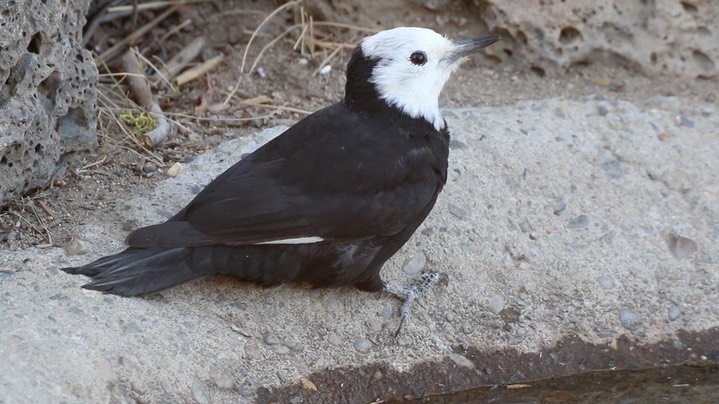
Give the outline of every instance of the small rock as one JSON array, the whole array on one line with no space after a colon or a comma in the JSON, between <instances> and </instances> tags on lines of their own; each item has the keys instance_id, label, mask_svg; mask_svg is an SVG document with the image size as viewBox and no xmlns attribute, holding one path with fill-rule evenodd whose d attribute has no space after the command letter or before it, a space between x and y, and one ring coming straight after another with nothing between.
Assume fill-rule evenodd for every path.
<instances>
[{"instance_id":1,"label":"small rock","mask_svg":"<svg viewBox=\"0 0 719 404\"><path fill-rule=\"evenodd\" d=\"M334 332L329 332L327 335L327 340L331 345L338 346L341 344L341 340L339 336Z\"/></svg>"},{"instance_id":2,"label":"small rock","mask_svg":"<svg viewBox=\"0 0 719 404\"><path fill-rule=\"evenodd\" d=\"M82 315L84 314L83 310L76 306L72 306L67 309L67 311L70 313L77 315ZM132 324L134 324L133 322Z\"/></svg>"},{"instance_id":3,"label":"small rock","mask_svg":"<svg viewBox=\"0 0 719 404\"><path fill-rule=\"evenodd\" d=\"M606 162L600 165L600 166L604 171L607 177L611 179L618 179L623 177L624 173L622 163L618 160L614 160L612 161Z\"/></svg>"},{"instance_id":4,"label":"small rock","mask_svg":"<svg viewBox=\"0 0 719 404\"><path fill-rule=\"evenodd\" d=\"M292 380L288 373L282 370L278 370L277 372L277 376L281 383L287 383L291 381Z\"/></svg>"},{"instance_id":5,"label":"small rock","mask_svg":"<svg viewBox=\"0 0 719 404\"><path fill-rule=\"evenodd\" d=\"M602 289L606 290L610 290L615 288L615 282L613 278L609 276L604 275L597 278L597 281Z\"/></svg>"},{"instance_id":6,"label":"small rock","mask_svg":"<svg viewBox=\"0 0 719 404\"><path fill-rule=\"evenodd\" d=\"M361 338L357 340L356 340L354 344L354 347L358 352L363 353L368 353L372 346L372 342L365 338Z\"/></svg>"},{"instance_id":7,"label":"small rock","mask_svg":"<svg viewBox=\"0 0 719 404\"><path fill-rule=\"evenodd\" d=\"M626 86L626 82L623 80L613 80L609 83L608 88L609 90L615 92L622 92L625 90Z\"/></svg>"},{"instance_id":8,"label":"small rock","mask_svg":"<svg viewBox=\"0 0 719 404\"><path fill-rule=\"evenodd\" d=\"M566 208L566 204L564 201L560 201L555 205L553 213L556 215L558 215L562 213Z\"/></svg>"},{"instance_id":9,"label":"small rock","mask_svg":"<svg viewBox=\"0 0 719 404\"><path fill-rule=\"evenodd\" d=\"M222 370L216 368L211 370L210 375L210 379L214 382L217 387L225 389L229 389L233 388L235 383L233 378L228 374Z\"/></svg>"},{"instance_id":10,"label":"small rock","mask_svg":"<svg viewBox=\"0 0 719 404\"><path fill-rule=\"evenodd\" d=\"M608 108L604 105L599 105L598 108L598 112L600 116L607 116L609 112Z\"/></svg>"},{"instance_id":11,"label":"small rock","mask_svg":"<svg viewBox=\"0 0 719 404\"><path fill-rule=\"evenodd\" d=\"M589 219L587 215L582 214L574 218L570 219L568 223L567 224L567 228L572 229L584 228L588 226L589 222Z\"/></svg>"},{"instance_id":12,"label":"small rock","mask_svg":"<svg viewBox=\"0 0 719 404\"><path fill-rule=\"evenodd\" d=\"M135 322L131 321L124 326L125 331L131 333L142 333L142 330Z\"/></svg>"},{"instance_id":13,"label":"small rock","mask_svg":"<svg viewBox=\"0 0 719 404\"><path fill-rule=\"evenodd\" d=\"M203 383L196 379L193 379L190 386L193 396L197 402L202 404L209 403L210 401L209 397L205 389Z\"/></svg>"},{"instance_id":14,"label":"small rock","mask_svg":"<svg viewBox=\"0 0 719 404\"><path fill-rule=\"evenodd\" d=\"M674 236L670 241L670 245L671 251L677 259L683 259L694 253L698 250L698 246L696 242L689 238L681 236Z\"/></svg>"},{"instance_id":15,"label":"small rock","mask_svg":"<svg viewBox=\"0 0 719 404\"><path fill-rule=\"evenodd\" d=\"M534 229L531 225L526 218L521 222L518 224L520 231L524 233L529 233L534 231Z\"/></svg>"},{"instance_id":16,"label":"small rock","mask_svg":"<svg viewBox=\"0 0 719 404\"><path fill-rule=\"evenodd\" d=\"M273 334L266 334L263 340L266 344L271 345L275 345L280 343L280 341L278 337Z\"/></svg>"},{"instance_id":17,"label":"small rock","mask_svg":"<svg viewBox=\"0 0 719 404\"><path fill-rule=\"evenodd\" d=\"M379 319L375 318L371 318L373 319L369 319L366 323L368 328L371 332L378 332L382 331L382 323Z\"/></svg>"},{"instance_id":18,"label":"small rock","mask_svg":"<svg viewBox=\"0 0 719 404\"><path fill-rule=\"evenodd\" d=\"M625 329L629 330L633 330L640 324L641 318L639 314L631 310L625 309L619 309L619 320L621 324Z\"/></svg>"},{"instance_id":19,"label":"small rock","mask_svg":"<svg viewBox=\"0 0 719 404\"><path fill-rule=\"evenodd\" d=\"M322 75L326 75L330 73L332 69L332 66L330 65L325 65L319 70L319 74Z\"/></svg>"},{"instance_id":20,"label":"small rock","mask_svg":"<svg viewBox=\"0 0 719 404\"><path fill-rule=\"evenodd\" d=\"M248 377L239 387L238 391L241 395L245 397L249 397L254 395L257 388L260 384L258 380L253 377Z\"/></svg>"},{"instance_id":21,"label":"small rock","mask_svg":"<svg viewBox=\"0 0 719 404\"><path fill-rule=\"evenodd\" d=\"M325 305L326 309L329 311L337 313L342 313L345 311L343 302L338 298L335 296L331 296L333 297L328 298Z\"/></svg>"},{"instance_id":22,"label":"small rock","mask_svg":"<svg viewBox=\"0 0 719 404\"><path fill-rule=\"evenodd\" d=\"M465 356L455 353L453 353L449 355L450 359L458 365L464 367L468 368L473 369L475 368L475 364L467 358Z\"/></svg>"},{"instance_id":23,"label":"small rock","mask_svg":"<svg viewBox=\"0 0 719 404\"><path fill-rule=\"evenodd\" d=\"M74 255L82 255L86 254L90 251L83 242L79 239L73 236L70 241L64 245L64 250L67 255L73 256Z\"/></svg>"},{"instance_id":24,"label":"small rock","mask_svg":"<svg viewBox=\"0 0 719 404\"><path fill-rule=\"evenodd\" d=\"M407 337L403 336L397 338L397 344L401 347L408 347L412 345L412 341Z\"/></svg>"},{"instance_id":25,"label":"small rock","mask_svg":"<svg viewBox=\"0 0 719 404\"><path fill-rule=\"evenodd\" d=\"M184 169L182 164L179 162L175 162L167 171L166 175L170 177L175 177L183 173Z\"/></svg>"},{"instance_id":26,"label":"small rock","mask_svg":"<svg viewBox=\"0 0 719 404\"><path fill-rule=\"evenodd\" d=\"M676 96L654 96L647 100L645 104L649 107L654 108L668 110L676 110L682 107L683 103L683 100Z\"/></svg>"},{"instance_id":27,"label":"small rock","mask_svg":"<svg viewBox=\"0 0 719 404\"><path fill-rule=\"evenodd\" d=\"M426 257L424 253L420 251L415 255L405 260L402 268L404 273L409 276L415 275L421 271L425 266L427 261Z\"/></svg>"},{"instance_id":28,"label":"small rock","mask_svg":"<svg viewBox=\"0 0 719 404\"><path fill-rule=\"evenodd\" d=\"M130 379L130 386L133 391L139 395L144 395L147 391L147 387L141 380L134 376L133 375Z\"/></svg>"},{"instance_id":29,"label":"small rock","mask_svg":"<svg viewBox=\"0 0 719 404\"><path fill-rule=\"evenodd\" d=\"M675 118L677 126L682 126L690 128L694 128L694 122L689 118L683 115L680 115Z\"/></svg>"},{"instance_id":30,"label":"small rock","mask_svg":"<svg viewBox=\"0 0 719 404\"><path fill-rule=\"evenodd\" d=\"M225 104L224 102L218 102L216 103L210 104L207 108L209 112L213 113L214 114L218 114L229 109L230 108L230 104L229 103Z\"/></svg>"},{"instance_id":31,"label":"small rock","mask_svg":"<svg viewBox=\"0 0 719 404\"><path fill-rule=\"evenodd\" d=\"M677 305L672 305L668 310L668 318L670 321L674 321L678 319L680 316L682 312L682 308L681 307Z\"/></svg>"},{"instance_id":32,"label":"small rock","mask_svg":"<svg viewBox=\"0 0 719 404\"><path fill-rule=\"evenodd\" d=\"M290 350L287 346L283 345L276 345L274 349L275 353L283 355L287 354L291 351Z\"/></svg>"},{"instance_id":33,"label":"small rock","mask_svg":"<svg viewBox=\"0 0 719 404\"><path fill-rule=\"evenodd\" d=\"M450 311L445 315L445 319L450 322L454 321L455 317L454 313Z\"/></svg>"},{"instance_id":34,"label":"small rock","mask_svg":"<svg viewBox=\"0 0 719 404\"><path fill-rule=\"evenodd\" d=\"M380 370L377 370L372 374L371 379L373 381L377 381L382 379L384 375L383 374Z\"/></svg>"},{"instance_id":35,"label":"small rock","mask_svg":"<svg viewBox=\"0 0 719 404\"><path fill-rule=\"evenodd\" d=\"M150 162L146 162L142 167L142 171L147 174L155 172L158 168L157 164Z\"/></svg>"},{"instance_id":36,"label":"small rock","mask_svg":"<svg viewBox=\"0 0 719 404\"><path fill-rule=\"evenodd\" d=\"M448 209L450 213L451 214L457 218L461 220L465 220L469 215L468 212L460 207L450 203L449 205L448 203Z\"/></svg>"},{"instance_id":37,"label":"small rock","mask_svg":"<svg viewBox=\"0 0 719 404\"><path fill-rule=\"evenodd\" d=\"M293 351L299 352L304 350L304 346L300 343L296 341L288 341L284 342L284 344L288 348Z\"/></svg>"},{"instance_id":38,"label":"small rock","mask_svg":"<svg viewBox=\"0 0 719 404\"><path fill-rule=\"evenodd\" d=\"M248 358L258 360L262 358L263 357L262 352L260 348L257 343L251 342L247 342L244 347L245 355Z\"/></svg>"},{"instance_id":39,"label":"small rock","mask_svg":"<svg viewBox=\"0 0 719 404\"><path fill-rule=\"evenodd\" d=\"M471 325L468 321L464 321L461 326L462 332L466 334L469 334L473 332L473 329Z\"/></svg>"},{"instance_id":40,"label":"small rock","mask_svg":"<svg viewBox=\"0 0 719 404\"><path fill-rule=\"evenodd\" d=\"M301 377L300 380L301 386L302 384L303 389L313 391L318 391L318 389L316 385L308 379Z\"/></svg>"},{"instance_id":41,"label":"small rock","mask_svg":"<svg viewBox=\"0 0 719 404\"><path fill-rule=\"evenodd\" d=\"M174 390L170 381L166 379L162 379L164 380L161 380L160 385L165 394L170 395L174 393Z\"/></svg>"},{"instance_id":42,"label":"small rock","mask_svg":"<svg viewBox=\"0 0 719 404\"><path fill-rule=\"evenodd\" d=\"M449 145L450 149L467 149L468 147L466 144L460 141L455 139L451 139Z\"/></svg>"},{"instance_id":43,"label":"small rock","mask_svg":"<svg viewBox=\"0 0 719 404\"><path fill-rule=\"evenodd\" d=\"M494 295L489 298L489 302L488 307L491 312L496 315L498 315L504 308L505 302L503 298L498 295Z\"/></svg>"},{"instance_id":44,"label":"small rock","mask_svg":"<svg viewBox=\"0 0 719 404\"><path fill-rule=\"evenodd\" d=\"M613 244L614 239L616 235L616 232L613 230L611 230L600 237L600 238L604 243L609 244Z\"/></svg>"}]
</instances>

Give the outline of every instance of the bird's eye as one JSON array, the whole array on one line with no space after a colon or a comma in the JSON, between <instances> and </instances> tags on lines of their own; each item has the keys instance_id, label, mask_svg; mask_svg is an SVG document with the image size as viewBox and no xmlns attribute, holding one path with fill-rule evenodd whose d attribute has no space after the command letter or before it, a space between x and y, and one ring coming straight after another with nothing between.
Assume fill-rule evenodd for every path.
<instances>
[{"instance_id":1,"label":"bird's eye","mask_svg":"<svg viewBox=\"0 0 719 404\"><path fill-rule=\"evenodd\" d=\"M416 51L411 54L410 59L411 63L418 66L424 65L427 61L427 57L425 53L421 51Z\"/></svg>"}]
</instances>

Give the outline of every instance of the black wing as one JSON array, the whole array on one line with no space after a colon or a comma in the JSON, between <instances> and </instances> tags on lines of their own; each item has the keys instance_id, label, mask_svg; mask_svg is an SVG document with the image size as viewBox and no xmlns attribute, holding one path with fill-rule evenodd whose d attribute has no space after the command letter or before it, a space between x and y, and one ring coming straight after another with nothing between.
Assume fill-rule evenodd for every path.
<instances>
[{"instance_id":1,"label":"black wing","mask_svg":"<svg viewBox=\"0 0 719 404\"><path fill-rule=\"evenodd\" d=\"M234 165L214 180L181 211L166 223L139 229L128 235L127 243L134 247L173 246L193 246L219 244L238 245L314 236L327 240L359 240L396 234L415 221L433 203L446 178L447 150L447 136L439 134L428 125L416 125L413 120L384 122L351 112L341 103L312 114Z\"/></svg>"}]
</instances>

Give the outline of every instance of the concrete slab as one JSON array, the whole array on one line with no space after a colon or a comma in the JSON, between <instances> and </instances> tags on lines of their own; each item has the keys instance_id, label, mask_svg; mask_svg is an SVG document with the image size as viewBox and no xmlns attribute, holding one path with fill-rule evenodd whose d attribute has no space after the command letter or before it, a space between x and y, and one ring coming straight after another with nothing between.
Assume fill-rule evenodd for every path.
<instances>
[{"instance_id":1,"label":"concrete slab","mask_svg":"<svg viewBox=\"0 0 719 404\"><path fill-rule=\"evenodd\" d=\"M294 286L264 289L222 278L198 281L145 298L121 298L78 288L87 279L56 270L119 251L128 228L162 221L184 205L206 183L240 157L281 132L280 127L227 143L189 163L180 176L161 182L154 190L128 190L128 197L113 217L103 217L75 231L93 253L68 257L62 249L32 249L18 252L0 251L0 358L0 402L211 402L269 400L283 386L296 385L293 398L321 402L368 400L406 395L408 390L379 382L393 374L418 380L414 392L442 391L435 380L420 380L417 366L436 366L460 381L501 369L480 365L485 358L508 351L540 358L568 341L602 352L624 352L669 340L670 362L687 357L717 363L719 356L691 345L686 335L716 342L719 314L719 112L714 105L689 105L683 100L663 96L638 105L620 101L548 99L507 106L445 111L453 135L449 181L432 214L409 243L382 271L386 280L409 284L421 268L448 272L450 285L435 288L417 303L401 337L394 339L399 302L392 297L347 289L309 290ZM344 394L341 386L321 374L363 378L362 391ZM560 359L546 364L548 372L562 373ZM522 373L514 372L510 380L521 381ZM368 388L376 381L382 390Z\"/></svg>"}]
</instances>

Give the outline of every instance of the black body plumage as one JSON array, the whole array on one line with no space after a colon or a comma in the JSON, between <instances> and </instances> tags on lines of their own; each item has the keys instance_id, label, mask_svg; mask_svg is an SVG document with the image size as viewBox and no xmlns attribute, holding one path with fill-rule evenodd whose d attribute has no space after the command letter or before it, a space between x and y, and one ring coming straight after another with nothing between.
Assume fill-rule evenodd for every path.
<instances>
[{"instance_id":1,"label":"black body plumage","mask_svg":"<svg viewBox=\"0 0 719 404\"><path fill-rule=\"evenodd\" d=\"M382 99L369 79L379 60L368 57L358 46L348 65L345 97L343 101L312 114L231 167L208 185L183 209L166 222L134 230L127 238L128 249L80 267L64 269L67 273L89 275L93 280L83 287L128 296L150 293L195 279L216 274L225 274L267 286L288 282L307 282L316 286L353 286L366 291L380 291L383 286L380 271L384 263L402 247L430 212L446 180L449 136L446 126L440 130L425 119L412 117ZM301 244L265 244L274 241L319 236L323 241Z\"/></svg>"},{"instance_id":2,"label":"black body plumage","mask_svg":"<svg viewBox=\"0 0 719 404\"><path fill-rule=\"evenodd\" d=\"M167 222L134 230L126 239L129 249L82 266L64 269L67 273L88 275L93 280L83 287L128 296L150 293L202 277L223 273L266 286L289 282L305 282L317 286L354 286L365 291L388 291L403 299L400 328L415 297L446 276L437 273L423 274L412 289L383 284L379 273L385 262L403 246L430 212L447 179L449 133L438 107L438 95L451 74L468 55L500 39L495 35L454 42L428 29L400 27L366 37L353 53L348 65L345 97L341 102L310 115L228 169L201 191L190 203Z\"/></svg>"}]
</instances>

